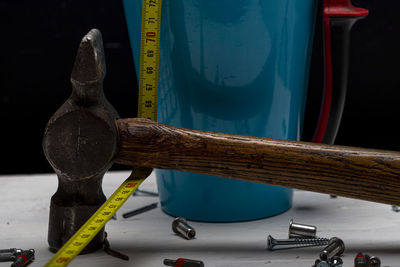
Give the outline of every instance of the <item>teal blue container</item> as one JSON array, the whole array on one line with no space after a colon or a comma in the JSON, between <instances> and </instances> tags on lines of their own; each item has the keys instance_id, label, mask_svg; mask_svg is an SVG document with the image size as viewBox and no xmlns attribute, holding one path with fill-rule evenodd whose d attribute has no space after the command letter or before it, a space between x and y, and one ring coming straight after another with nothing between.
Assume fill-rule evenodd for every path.
<instances>
[{"instance_id":1,"label":"teal blue container","mask_svg":"<svg viewBox=\"0 0 400 267\"><path fill-rule=\"evenodd\" d=\"M158 122L192 129L291 140L299 140L302 128L315 19L317 0L163 0L162 9L159 83ZM162 209L168 214L185 217L192 220L216 222L242 221L268 217L284 212L292 206L292 189L247 182L212 176L165 170L156 170L157 181ZM136 70L139 68L140 35L141 27L141 0L123 0Z\"/></svg>"}]
</instances>

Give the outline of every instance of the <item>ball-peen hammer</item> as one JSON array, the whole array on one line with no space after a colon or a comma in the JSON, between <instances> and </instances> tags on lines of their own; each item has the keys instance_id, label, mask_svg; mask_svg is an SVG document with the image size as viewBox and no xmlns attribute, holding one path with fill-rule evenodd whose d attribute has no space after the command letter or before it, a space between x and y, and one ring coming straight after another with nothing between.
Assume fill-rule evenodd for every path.
<instances>
[{"instance_id":1,"label":"ball-peen hammer","mask_svg":"<svg viewBox=\"0 0 400 267\"><path fill-rule=\"evenodd\" d=\"M103 176L113 162L140 167L168 169L206 174L342 196L396 205L400 205L400 152L291 141L199 131L174 127L139 118L118 119L118 114L104 96L102 85L105 74L104 52L100 31L93 29L81 41L71 76L72 92L70 97L51 118L46 127L43 144L45 155L59 177L58 191L52 196L48 239L51 249L56 250L61 247L105 200L101 185ZM105 238L103 230L92 241L84 252L90 252L101 247Z\"/></svg>"}]
</instances>

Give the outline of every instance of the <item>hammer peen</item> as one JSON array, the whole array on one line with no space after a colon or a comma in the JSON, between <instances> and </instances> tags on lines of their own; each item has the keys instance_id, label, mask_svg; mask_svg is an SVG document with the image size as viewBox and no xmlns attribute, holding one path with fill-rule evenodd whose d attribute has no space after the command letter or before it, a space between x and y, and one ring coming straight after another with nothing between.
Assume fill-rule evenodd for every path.
<instances>
[{"instance_id":1,"label":"hammer peen","mask_svg":"<svg viewBox=\"0 0 400 267\"><path fill-rule=\"evenodd\" d=\"M105 200L101 187L102 178L113 162L140 167L168 169L206 174L293 188L396 205L400 205L400 152L291 141L199 131L174 127L139 118L118 119L118 114L105 98L102 85L105 74L104 53L100 31L93 29L81 41L71 76L72 88L72 95L53 116L46 127L43 144L45 155L57 174L59 181L58 191L52 197L51 204L48 241L52 250L56 250L71 237ZM90 252L101 247L104 240L104 229L92 241L84 252Z\"/></svg>"}]
</instances>

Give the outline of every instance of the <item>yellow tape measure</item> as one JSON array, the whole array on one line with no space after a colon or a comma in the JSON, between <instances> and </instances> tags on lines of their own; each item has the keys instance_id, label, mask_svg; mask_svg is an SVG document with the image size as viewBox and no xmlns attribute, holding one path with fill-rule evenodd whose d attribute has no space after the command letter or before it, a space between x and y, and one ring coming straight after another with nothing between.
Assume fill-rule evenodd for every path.
<instances>
[{"instance_id":1,"label":"yellow tape measure","mask_svg":"<svg viewBox=\"0 0 400 267\"><path fill-rule=\"evenodd\" d=\"M115 213L132 194L147 177L150 174L149 169L141 168L137 168L128 179L126 179L123 183L112 195L89 219L58 251L53 257L44 267L61 267L66 266L71 262L74 257L78 255L97 234L112 217Z\"/></svg>"},{"instance_id":2,"label":"yellow tape measure","mask_svg":"<svg viewBox=\"0 0 400 267\"><path fill-rule=\"evenodd\" d=\"M161 20L161 0L143 0L142 23L140 62L139 85L138 112L138 117L147 118L156 121L157 119L158 83L159 59L160 30Z\"/></svg>"},{"instance_id":3,"label":"yellow tape measure","mask_svg":"<svg viewBox=\"0 0 400 267\"><path fill-rule=\"evenodd\" d=\"M159 60L160 27L161 17L161 0L143 0L141 39L140 64L139 85L138 117L148 118L157 121L158 80ZM62 247L45 266L48 267L60 267L67 266L72 260L76 256L80 253L106 224L123 204L150 174L152 170L147 168L135 167L131 175L112 195Z\"/></svg>"}]
</instances>

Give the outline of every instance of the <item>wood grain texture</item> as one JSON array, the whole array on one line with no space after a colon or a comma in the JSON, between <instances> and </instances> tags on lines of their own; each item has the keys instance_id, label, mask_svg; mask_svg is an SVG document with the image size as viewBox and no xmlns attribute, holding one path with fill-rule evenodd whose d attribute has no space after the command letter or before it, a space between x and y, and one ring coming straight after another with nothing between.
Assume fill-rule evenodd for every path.
<instances>
[{"instance_id":1,"label":"wood grain texture","mask_svg":"<svg viewBox=\"0 0 400 267\"><path fill-rule=\"evenodd\" d=\"M120 135L120 149L116 157L115 162L128 165L135 165L153 168L168 169L206 174L305 190L390 204L400 205L400 153L398 152L290 141L198 131L168 126L145 119L136 118L116 120Z\"/></svg>"}]
</instances>

